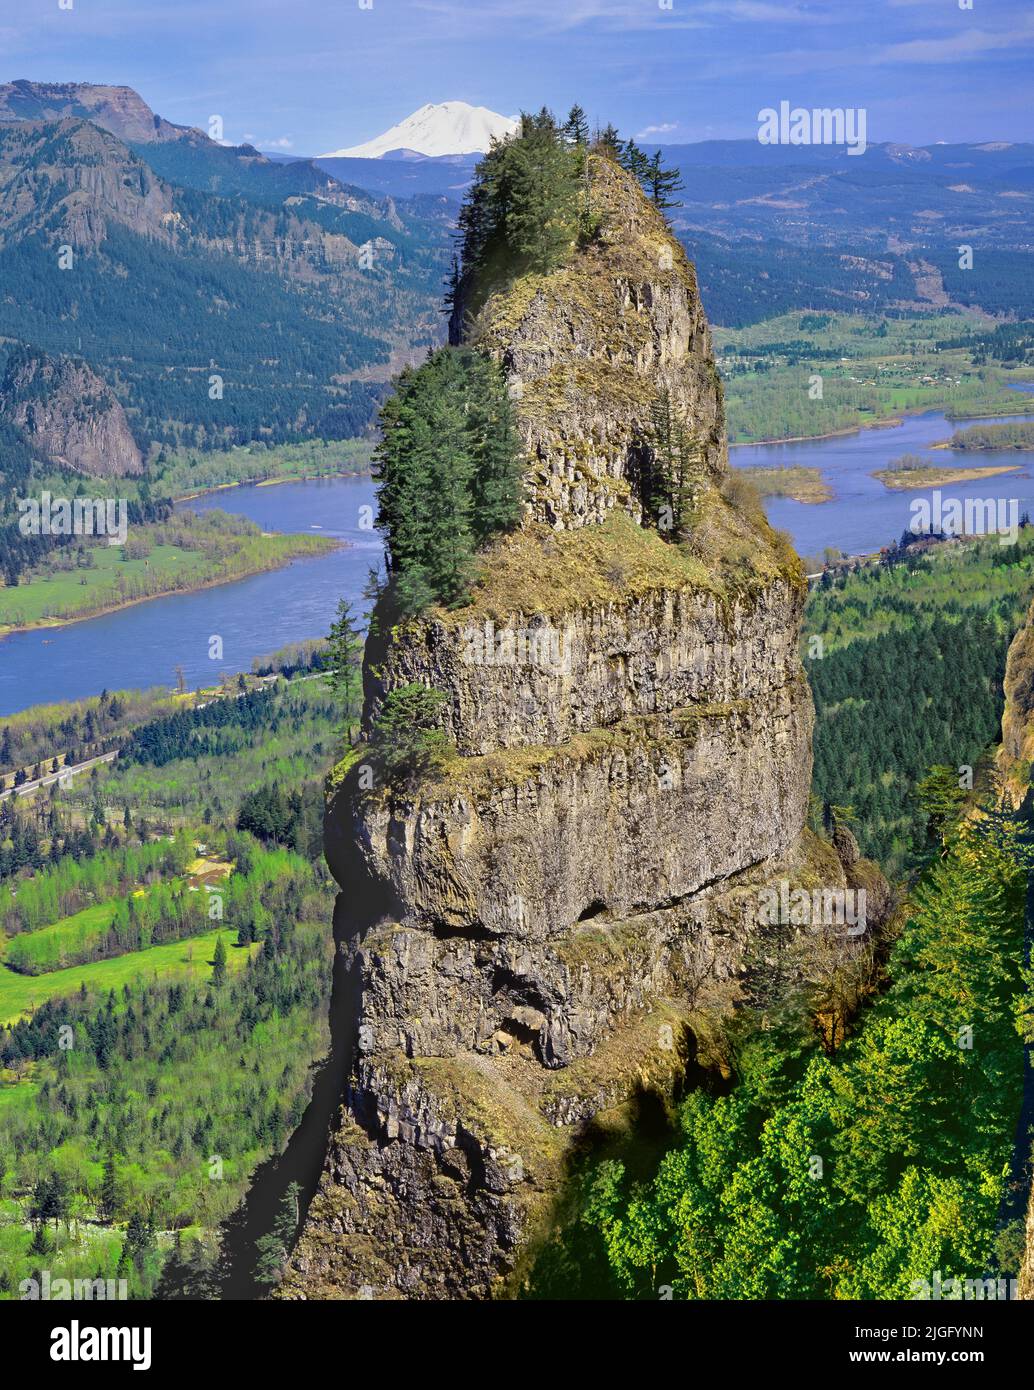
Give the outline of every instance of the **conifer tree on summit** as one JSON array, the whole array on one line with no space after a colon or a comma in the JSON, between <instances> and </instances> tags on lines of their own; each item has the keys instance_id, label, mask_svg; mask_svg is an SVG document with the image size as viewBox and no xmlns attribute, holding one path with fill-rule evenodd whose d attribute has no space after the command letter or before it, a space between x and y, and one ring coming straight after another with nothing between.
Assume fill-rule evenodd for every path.
<instances>
[{"instance_id":1,"label":"conifer tree on summit","mask_svg":"<svg viewBox=\"0 0 1034 1390\"><path fill-rule=\"evenodd\" d=\"M396 391L381 410L382 440L375 454L376 477L380 478L378 528L385 532L396 601L404 612L416 613L433 601L454 604L465 601L474 577L476 552L492 535L515 525L520 513L521 468L518 439L502 368L471 348L445 348L433 353L419 369L406 369L399 378Z\"/></svg>"}]
</instances>

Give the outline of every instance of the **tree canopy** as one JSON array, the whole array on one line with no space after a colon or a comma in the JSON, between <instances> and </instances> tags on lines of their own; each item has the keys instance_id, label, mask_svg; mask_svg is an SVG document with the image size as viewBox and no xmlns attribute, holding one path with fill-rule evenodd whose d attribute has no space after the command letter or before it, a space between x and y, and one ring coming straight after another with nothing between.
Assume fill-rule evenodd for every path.
<instances>
[{"instance_id":1,"label":"tree canopy","mask_svg":"<svg viewBox=\"0 0 1034 1390\"><path fill-rule=\"evenodd\" d=\"M402 372L395 393L381 409L382 440L375 455L379 510L377 525L385 534L395 595L402 612L415 612L434 601L452 605L465 601L474 576L476 551L492 536L515 525L520 515L521 464L518 438L502 367L470 348L445 348L431 354L422 366Z\"/></svg>"}]
</instances>

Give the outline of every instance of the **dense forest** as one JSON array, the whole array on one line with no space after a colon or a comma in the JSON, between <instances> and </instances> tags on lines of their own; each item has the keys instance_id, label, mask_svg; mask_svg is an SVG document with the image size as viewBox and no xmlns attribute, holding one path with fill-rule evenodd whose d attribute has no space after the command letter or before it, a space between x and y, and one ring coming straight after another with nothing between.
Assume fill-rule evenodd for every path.
<instances>
[{"instance_id":1,"label":"dense forest","mask_svg":"<svg viewBox=\"0 0 1034 1390\"><path fill-rule=\"evenodd\" d=\"M321 778L340 737L341 699L323 681L309 679L167 715L167 700L127 692L11 720L9 740L18 747L61 732L78 741L91 731L124 745L121 759L63 789L0 805L0 1068L0 1299L20 1297L20 1284L48 1269L53 1278L125 1278L129 1297L214 1296L221 1280L220 1225L237 1209L256 1164L283 1147L304 1113L315 1061L326 1050L333 892L322 859ZM258 1278L271 1278L268 1251L254 1250Z\"/></svg>"},{"instance_id":2,"label":"dense forest","mask_svg":"<svg viewBox=\"0 0 1034 1390\"><path fill-rule=\"evenodd\" d=\"M750 238L731 239L694 228L680 229L680 238L696 267L703 302L710 322L727 327L743 327L800 309L849 311L853 303L864 302L867 313L900 314L899 302L912 300L915 294L913 280L903 257L886 256L889 275L875 275L865 262L834 249L797 245L767 236L763 242Z\"/></svg>"},{"instance_id":3,"label":"dense forest","mask_svg":"<svg viewBox=\"0 0 1034 1390\"><path fill-rule=\"evenodd\" d=\"M968 268L961 267L958 249L938 246L926 249L926 254L941 273L945 289L955 303L980 308L990 315L1026 318L1034 317L1034 256L1029 251L986 247L975 249L972 265Z\"/></svg>"},{"instance_id":4,"label":"dense forest","mask_svg":"<svg viewBox=\"0 0 1034 1390\"><path fill-rule=\"evenodd\" d=\"M91 366L120 386L131 427L142 449L152 441L204 450L259 438L276 444L308 435L344 439L365 431L380 389L376 384L353 382L331 388L330 378L388 358L385 343L338 322L333 302L314 289L308 297L289 291L274 268L248 267L231 255L188 253L176 257L130 230L112 225L97 252L82 256L74 276L53 274L53 250L43 237L28 237L3 249L0 266L11 292L0 308L0 332L33 343L52 353L74 353L88 340ZM156 316L161 316L162 334L152 332ZM128 280L138 291L127 297L124 287ZM198 302L211 306L199 315Z\"/></svg>"},{"instance_id":5,"label":"dense forest","mask_svg":"<svg viewBox=\"0 0 1034 1390\"><path fill-rule=\"evenodd\" d=\"M956 768L956 778L973 786L982 754L999 737L1007 647L1034 591L1034 534L1025 527L1015 545L999 546L997 539L945 546L919 556L902 549L883 562L837 578L828 573L809 601L803 650L817 711L813 789L821 804L843 807L865 851L894 873L916 868L929 852L927 817L918 795L919 784L932 765Z\"/></svg>"},{"instance_id":6,"label":"dense forest","mask_svg":"<svg viewBox=\"0 0 1034 1390\"><path fill-rule=\"evenodd\" d=\"M822 1047L811 1014L822 1002L805 996L779 1015L741 1016L730 1039L736 1083L729 1093L695 1089L680 1107L675 1144L638 1183L620 1159L593 1166L583 1180L581 1214L565 1251L553 1250L542 1271L546 1297L554 1286L641 1299L929 1299L932 1279L978 1283L989 1277L997 1295L997 1280L1015 1278L1023 1231L996 1226L1020 1099L1023 1061L1016 1034L1025 1005L1022 979L1024 915L1029 854L1021 828L987 809L949 829L941 855L922 880L891 953L884 992L857 1017L854 1034L841 1048Z\"/></svg>"}]
</instances>

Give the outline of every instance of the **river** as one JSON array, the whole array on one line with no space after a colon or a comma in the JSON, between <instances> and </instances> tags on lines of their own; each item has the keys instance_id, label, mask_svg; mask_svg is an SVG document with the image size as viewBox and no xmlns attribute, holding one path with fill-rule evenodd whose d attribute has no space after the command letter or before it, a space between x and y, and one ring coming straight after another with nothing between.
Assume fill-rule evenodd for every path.
<instances>
[{"instance_id":1,"label":"river","mask_svg":"<svg viewBox=\"0 0 1034 1390\"><path fill-rule=\"evenodd\" d=\"M328 535L349 543L325 557L296 561L284 568L213 588L151 600L114 613L57 628L16 634L0 641L0 717L34 704L80 697L111 689L173 683L179 665L190 688L209 683L222 671L249 670L253 659L289 642L326 634L341 596L365 612L362 594L370 569L382 555L379 534L361 527L361 509L374 507L374 481L368 476L228 489L182 504L197 510L220 509L244 515L267 530ZM801 555L814 556L830 545L849 553L873 552L897 539L910 523L912 500L931 493L890 491L869 475L903 453L920 453L951 435L955 426L938 411L907 417L901 425L797 443L739 447L731 451L733 467L797 464L819 468L834 490L833 501L809 505L782 498L767 499L766 509L772 524L790 533ZM995 464L1020 465L1018 472L943 488L945 497L1016 499L1019 513L1034 510L1034 451L970 454L940 450L927 454L931 464L976 467ZM224 643L222 659L209 660L209 639L218 634ZM1018 418L1004 415L984 424Z\"/></svg>"},{"instance_id":2,"label":"river","mask_svg":"<svg viewBox=\"0 0 1034 1390\"><path fill-rule=\"evenodd\" d=\"M948 421L941 412L929 412L906 417L901 425L864 429L853 434L793 443L737 447L729 451L733 467L766 467L796 465L818 468L835 493L832 501L819 504L800 503L786 498L766 498L766 512L773 525L788 532L801 556L817 556L827 547L836 547L848 554L872 553L898 539L910 525L912 500L932 497L932 490L892 491L870 475L905 453L924 455L931 466L981 467L1019 465L1019 471L942 487L942 497L1016 500L1020 514L1027 510L1034 516L1034 450L1011 450L988 453L939 450L928 452L930 445L950 438L954 430L973 424L1003 423L1025 418L1005 415L979 420Z\"/></svg>"},{"instance_id":3,"label":"river","mask_svg":"<svg viewBox=\"0 0 1034 1390\"><path fill-rule=\"evenodd\" d=\"M326 634L342 596L366 611L361 596L369 571L383 553L379 533L360 528L361 507L374 507L374 480L364 476L224 490L180 505L199 511L217 509L243 514L266 530L327 535L349 543L322 557L294 561L286 567L208 589L153 599L109 614L50 629L38 629L0 639L0 717L34 704L82 697L111 689L175 684L175 668L181 665L189 689L212 682L222 671L250 670L252 660L289 642ZM210 637L222 637L222 659L209 660Z\"/></svg>"}]
</instances>

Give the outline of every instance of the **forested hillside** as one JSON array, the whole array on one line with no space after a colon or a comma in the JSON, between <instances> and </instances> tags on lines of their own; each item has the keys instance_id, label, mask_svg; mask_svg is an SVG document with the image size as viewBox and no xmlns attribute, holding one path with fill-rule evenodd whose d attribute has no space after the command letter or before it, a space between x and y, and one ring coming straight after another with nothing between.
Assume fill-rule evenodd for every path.
<instances>
[{"instance_id":1,"label":"forested hillside","mask_svg":"<svg viewBox=\"0 0 1034 1390\"><path fill-rule=\"evenodd\" d=\"M73 738L132 722L137 728L119 762L52 795L0 803L0 1300L18 1297L23 1279L124 1278L129 1297L215 1296L221 1279L219 1225L235 1211L257 1163L281 1150L306 1109L314 1062L327 1050L331 900L322 856L320 776L334 749L340 704L318 680L206 703L204 707L137 723L148 702L131 696L90 704L84 719L70 708L63 726ZM43 716L39 729L63 727L56 710ZM264 1278L261 1250L242 1255Z\"/></svg>"},{"instance_id":2,"label":"forested hillside","mask_svg":"<svg viewBox=\"0 0 1034 1390\"><path fill-rule=\"evenodd\" d=\"M932 845L920 783L935 764L953 769L955 782L978 784L980 759L1000 735L1006 651L1034 590L1034 532L1026 526L1015 545L1000 545L997 537L973 543L948 544L922 554L904 551L843 577L828 576L811 595L805 625L804 656L816 704L814 792L821 805L843 807L865 851L896 873L924 863Z\"/></svg>"},{"instance_id":3,"label":"forested hillside","mask_svg":"<svg viewBox=\"0 0 1034 1390\"><path fill-rule=\"evenodd\" d=\"M0 334L57 353L81 352L121 398L141 448L155 442L212 448L259 438L273 442L310 436L345 438L364 432L394 355L436 342L443 332L437 307L448 263L449 215L439 199L397 206L326 178L229 152L197 135L194 141L138 147L172 176L166 180L118 137L80 119L0 125L0 272L9 291L0 302ZM216 194L197 170L212 160L231 172Z\"/></svg>"},{"instance_id":4,"label":"forested hillside","mask_svg":"<svg viewBox=\"0 0 1034 1390\"><path fill-rule=\"evenodd\" d=\"M692 1299L929 1299L935 1277L960 1298L986 1295L1004 1297L1017 1271L1023 1233L996 1227L1021 1094L1023 1062L1015 1031L1026 1002L1021 982L1028 856L1019 827L987 810L947 833L942 855L923 879L891 953L883 996L856 1019L854 1034L842 1048L823 1047L807 1025L807 995L781 1016L742 1017L730 1040L736 1083L728 1094L697 1088L680 1107L673 1146L638 1185L622 1160L608 1160L586 1174L579 1231L565 1260L554 1254L553 1279L573 1281L592 1296ZM965 1020L980 1018L976 1040L965 1032Z\"/></svg>"}]
</instances>

